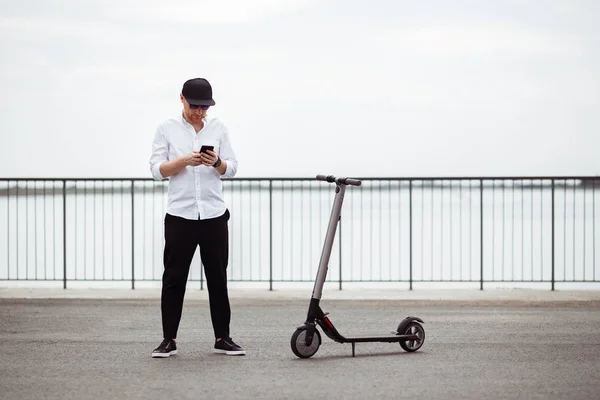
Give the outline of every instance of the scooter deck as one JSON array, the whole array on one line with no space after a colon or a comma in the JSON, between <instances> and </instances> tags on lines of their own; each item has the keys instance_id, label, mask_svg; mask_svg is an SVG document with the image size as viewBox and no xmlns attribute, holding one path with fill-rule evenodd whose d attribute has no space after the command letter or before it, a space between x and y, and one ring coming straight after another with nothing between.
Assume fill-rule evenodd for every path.
<instances>
[{"instance_id":1,"label":"scooter deck","mask_svg":"<svg viewBox=\"0 0 600 400\"><path fill-rule=\"evenodd\" d=\"M390 335L365 335L349 337L340 337L336 339L337 342L342 343L351 343L352 347L352 356L355 357L355 343L376 342L385 342L390 343L406 341L414 340L418 340L418 337L415 335L396 335L392 334Z\"/></svg>"},{"instance_id":2,"label":"scooter deck","mask_svg":"<svg viewBox=\"0 0 600 400\"><path fill-rule=\"evenodd\" d=\"M356 335L349 337L343 337L342 342L352 343L367 342L386 342L390 343L411 340L418 340L419 338L415 335L400 335L390 334L386 335L380 334L376 334L374 335Z\"/></svg>"}]
</instances>

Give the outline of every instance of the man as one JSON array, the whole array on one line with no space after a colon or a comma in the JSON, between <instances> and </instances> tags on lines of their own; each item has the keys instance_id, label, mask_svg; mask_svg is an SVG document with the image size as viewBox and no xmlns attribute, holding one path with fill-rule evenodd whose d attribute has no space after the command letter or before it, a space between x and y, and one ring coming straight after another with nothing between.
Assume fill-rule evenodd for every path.
<instances>
[{"instance_id":1,"label":"man","mask_svg":"<svg viewBox=\"0 0 600 400\"><path fill-rule=\"evenodd\" d=\"M150 169L155 180L169 179L168 203L165 224L164 271L162 281L161 306L163 334L163 341L152 353L152 357L168 357L177 353L176 338L181 317L184 297L190 265L197 246L200 246L200 254L207 282L211 317L215 338L214 353L230 355L244 355L245 351L229 337L229 327L231 314L227 288L228 242L228 222L230 215L223 198L221 177L234 177L237 170L237 160L233 151L227 129L219 119L207 118L207 110L216 103L212 97L212 87L206 79L196 78L184 82L180 97L183 107L182 114L159 125L153 141Z\"/></svg>"}]
</instances>

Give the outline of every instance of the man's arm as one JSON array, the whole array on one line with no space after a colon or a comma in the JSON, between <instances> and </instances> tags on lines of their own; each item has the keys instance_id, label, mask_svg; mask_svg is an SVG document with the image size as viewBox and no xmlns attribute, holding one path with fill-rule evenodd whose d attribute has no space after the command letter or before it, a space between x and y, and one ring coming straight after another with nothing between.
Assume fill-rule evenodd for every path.
<instances>
[{"instance_id":1,"label":"man's arm","mask_svg":"<svg viewBox=\"0 0 600 400\"><path fill-rule=\"evenodd\" d=\"M221 160L221 164L217 167L216 166L216 170L222 175L225 174L225 173L227 169L227 161L223 160Z\"/></svg>"},{"instance_id":2,"label":"man's arm","mask_svg":"<svg viewBox=\"0 0 600 400\"><path fill-rule=\"evenodd\" d=\"M181 171L187 166L197 166L202 163L199 152L193 152L186 155L171 161L166 161L160 164L159 170L161 175L165 178L178 174Z\"/></svg>"},{"instance_id":3,"label":"man's arm","mask_svg":"<svg viewBox=\"0 0 600 400\"><path fill-rule=\"evenodd\" d=\"M223 177L230 178L235 176L237 172L238 163L237 158L234 152L231 144L228 130L224 126L224 132L223 139L221 143L220 154L222 161L221 165L216 169Z\"/></svg>"},{"instance_id":4,"label":"man's arm","mask_svg":"<svg viewBox=\"0 0 600 400\"><path fill-rule=\"evenodd\" d=\"M162 180L171 176L175 175L183 170L187 166L197 166L201 164L200 154L197 152L193 152L173 160L168 160L168 151L169 145L159 126L156 132L152 146L152 155L150 159L150 167L152 175L155 180Z\"/></svg>"},{"instance_id":5,"label":"man's arm","mask_svg":"<svg viewBox=\"0 0 600 400\"><path fill-rule=\"evenodd\" d=\"M208 167L214 167L220 175L224 175L227 169L227 161L222 159L212 150L208 150L206 154L202 155L202 164ZM221 161L218 166L214 166L220 158Z\"/></svg>"},{"instance_id":6,"label":"man's arm","mask_svg":"<svg viewBox=\"0 0 600 400\"><path fill-rule=\"evenodd\" d=\"M213 150L209 150L205 153L200 155L202 164L208 167L214 167L220 175L227 178L235 176L237 169L237 160L230 143L227 129L223 125L224 134L221 140L219 154L215 153ZM216 164L220 158L220 162L218 166L214 165Z\"/></svg>"},{"instance_id":7,"label":"man's arm","mask_svg":"<svg viewBox=\"0 0 600 400\"><path fill-rule=\"evenodd\" d=\"M160 164L159 170L162 177L167 178L171 176L175 175L185 168L188 164L186 162L184 156L179 158L171 161L166 161Z\"/></svg>"}]
</instances>

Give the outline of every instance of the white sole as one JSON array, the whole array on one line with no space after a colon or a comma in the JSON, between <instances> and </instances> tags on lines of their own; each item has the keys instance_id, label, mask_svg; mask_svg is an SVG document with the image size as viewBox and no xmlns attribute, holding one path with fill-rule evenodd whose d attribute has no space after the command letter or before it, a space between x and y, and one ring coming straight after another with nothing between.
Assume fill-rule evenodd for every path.
<instances>
[{"instance_id":1,"label":"white sole","mask_svg":"<svg viewBox=\"0 0 600 400\"><path fill-rule=\"evenodd\" d=\"M167 358L171 356L171 355L175 355L177 354L177 350L174 350L169 353L152 353L152 358Z\"/></svg>"},{"instance_id":2,"label":"white sole","mask_svg":"<svg viewBox=\"0 0 600 400\"><path fill-rule=\"evenodd\" d=\"M216 354L229 355L244 355L247 353L243 350L239 351L229 351L217 349L214 349L214 353Z\"/></svg>"}]
</instances>

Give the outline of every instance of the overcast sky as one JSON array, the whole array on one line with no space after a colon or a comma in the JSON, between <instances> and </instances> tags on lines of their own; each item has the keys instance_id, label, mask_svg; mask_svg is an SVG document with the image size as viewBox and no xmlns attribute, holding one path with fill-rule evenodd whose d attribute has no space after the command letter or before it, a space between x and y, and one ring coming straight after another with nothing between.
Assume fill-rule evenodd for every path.
<instances>
[{"instance_id":1,"label":"overcast sky","mask_svg":"<svg viewBox=\"0 0 600 400\"><path fill-rule=\"evenodd\" d=\"M387 0L169 0L1 0L0 5L0 136L0 177L150 177L148 162L156 124L180 113L179 95L183 81L193 77L206 77L212 84L217 105L208 113L225 121L239 160L238 177L313 176L318 173L358 176L594 175L600 173L599 141L600 119L600 2L595 0L425 0L421 1Z\"/></svg>"}]
</instances>

